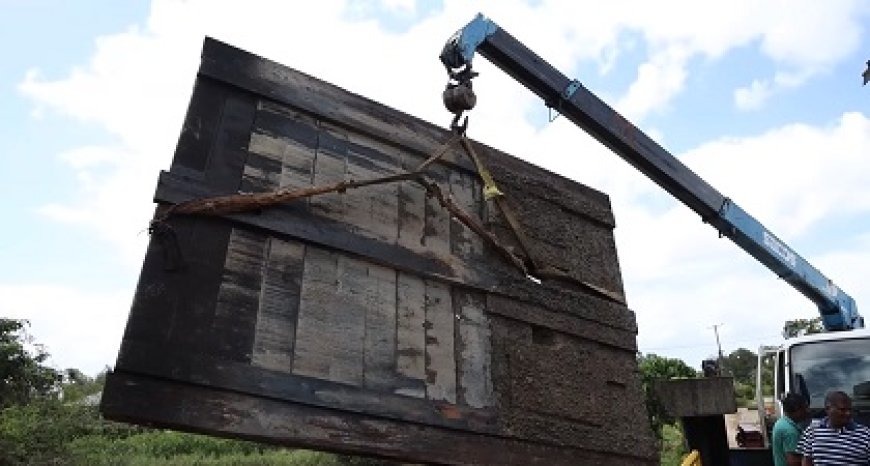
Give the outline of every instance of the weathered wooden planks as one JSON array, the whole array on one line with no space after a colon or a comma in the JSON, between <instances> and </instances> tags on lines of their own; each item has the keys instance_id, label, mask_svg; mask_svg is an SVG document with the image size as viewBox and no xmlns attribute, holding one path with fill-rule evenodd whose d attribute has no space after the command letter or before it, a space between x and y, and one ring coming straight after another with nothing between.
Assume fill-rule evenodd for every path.
<instances>
[{"instance_id":1,"label":"weathered wooden planks","mask_svg":"<svg viewBox=\"0 0 870 466\"><path fill-rule=\"evenodd\" d=\"M428 399L447 401L452 403L456 403L456 362L454 354L455 341L454 340L456 315L453 306L449 287L435 281L427 281L424 299L425 311L425 359L426 395Z\"/></svg>"},{"instance_id":2,"label":"weathered wooden planks","mask_svg":"<svg viewBox=\"0 0 870 466\"><path fill-rule=\"evenodd\" d=\"M265 258L266 237L260 233L239 229L232 229L228 243L223 275L217 295L217 300L212 325L213 334L221 336L214 350L228 359L251 360L252 341L256 339L256 332L252 336L251 327L256 318L258 308L264 303L260 298L263 281L263 265Z\"/></svg>"},{"instance_id":3,"label":"weathered wooden planks","mask_svg":"<svg viewBox=\"0 0 870 466\"><path fill-rule=\"evenodd\" d=\"M353 295L364 291L356 287L350 287L358 274L366 274L365 270L353 270L365 267L352 259L327 251L311 248L306 256L304 278L299 316L294 367L294 373L358 386L362 385L363 357L362 351L365 334L365 310Z\"/></svg>"},{"instance_id":4,"label":"weathered wooden planks","mask_svg":"<svg viewBox=\"0 0 870 466\"><path fill-rule=\"evenodd\" d=\"M291 373L295 344L297 320L301 293L301 280L305 248L303 244L270 237L266 245L263 267L252 360L254 365L269 369Z\"/></svg>"},{"instance_id":5,"label":"weathered wooden planks","mask_svg":"<svg viewBox=\"0 0 870 466\"><path fill-rule=\"evenodd\" d=\"M332 193L222 218L169 217L164 235L152 237L114 374L110 376L102 409L107 417L276 443L383 456L417 462L461 464L655 464L655 448L645 421L636 370L635 315L623 304L561 281L532 282L447 211L417 183L403 182ZM155 200L164 204L229 193L300 189L338 181L371 179L414 169L450 137L445 131L292 70L209 39L172 168L160 176ZM622 286L612 233L614 224L607 197L480 144L473 143L519 215L537 260L621 296ZM514 238L498 213L482 196L482 182L467 157L457 147L425 173L459 206L510 245ZM176 248L183 253L183 267L171 267L165 253Z\"/></svg>"},{"instance_id":6,"label":"weathered wooden planks","mask_svg":"<svg viewBox=\"0 0 870 466\"><path fill-rule=\"evenodd\" d=\"M396 334L397 356L397 372L406 381L395 389L395 393L421 398L425 398L426 357L425 347L426 343L426 286L424 281L416 277L400 272L397 281L397 323Z\"/></svg>"},{"instance_id":7,"label":"weathered wooden planks","mask_svg":"<svg viewBox=\"0 0 870 466\"><path fill-rule=\"evenodd\" d=\"M395 369L396 349L396 272L386 268L311 247L306 255L302 286L301 306L298 322L295 367L294 373L376 389L392 388Z\"/></svg>"},{"instance_id":8,"label":"weathered wooden planks","mask_svg":"<svg viewBox=\"0 0 870 466\"><path fill-rule=\"evenodd\" d=\"M333 450L350 454L424 458L430 464L539 465L639 466L652 464L634 455L632 450L614 454L560 448L543 443L513 441L507 438L472 435L453 429L434 428L423 424L409 424L313 407L300 404L288 404L269 398L244 396L235 392L168 382L127 374L118 374L108 379L102 409L112 411L118 420L139 421L142 411L148 410L165 425L175 428L214 432L222 435L264 440L277 444L322 449L323 439L336 439Z\"/></svg>"},{"instance_id":9,"label":"weathered wooden planks","mask_svg":"<svg viewBox=\"0 0 870 466\"><path fill-rule=\"evenodd\" d=\"M457 373L457 382L458 394L461 401L470 406L480 408L492 406L494 402L493 389L491 377L491 333L489 320L486 311L486 300L485 295L463 291L458 291L453 294L454 304L454 309L458 310L457 316L457 346L456 351L458 364Z\"/></svg>"}]
</instances>

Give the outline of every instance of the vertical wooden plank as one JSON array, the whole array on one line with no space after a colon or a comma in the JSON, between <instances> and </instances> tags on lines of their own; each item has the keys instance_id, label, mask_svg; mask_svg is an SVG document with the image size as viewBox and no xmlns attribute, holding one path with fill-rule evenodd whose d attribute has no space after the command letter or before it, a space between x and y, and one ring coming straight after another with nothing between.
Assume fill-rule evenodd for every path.
<instances>
[{"instance_id":1,"label":"vertical wooden plank","mask_svg":"<svg viewBox=\"0 0 870 466\"><path fill-rule=\"evenodd\" d=\"M397 186L398 231L397 236L397 244L412 251L419 252L425 251L425 234L427 206L427 198L425 189L417 183L405 182ZM414 169L406 165L406 169Z\"/></svg>"},{"instance_id":2,"label":"vertical wooden plank","mask_svg":"<svg viewBox=\"0 0 870 466\"><path fill-rule=\"evenodd\" d=\"M346 334L352 336L346 343L338 345L340 350L334 354L335 360L330 374L337 374L340 380L347 380L359 385L363 384L366 352L366 336L368 312L374 303L375 285L369 276L368 264L360 260L338 253L337 274L337 285L336 294L339 300L339 308L333 318L345 320L349 328Z\"/></svg>"},{"instance_id":3,"label":"vertical wooden plank","mask_svg":"<svg viewBox=\"0 0 870 466\"><path fill-rule=\"evenodd\" d=\"M302 243L285 241L271 237L267 243L266 258L259 302L252 360L253 364L261 367L291 373L292 369L293 354L303 266L304 247Z\"/></svg>"},{"instance_id":4,"label":"vertical wooden plank","mask_svg":"<svg viewBox=\"0 0 870 466\"><path fill-rule=\"evenodd\" d=\"M481 185L477 178L458 170L452 170L449 175L449 188L454 201L458 206L473 218L482 223L481 218L482 213L481 200ZM450 229L451 252L462 260L469 262L482 260L483 250L483 239L455 218L451 218Z\"/></svg>"},{"instance_id":5,"label":"vertical wooden plank","mask_svg":"<svg viewBox=\"0 0 870 466\"><path fill-rule=\"evenodd\" d=\"M365 319L364 364L363 375L365 387L380 390L392 389L395 385L396 372L397 279L395 270L373 264L367 264L368 275L365 286Z\"/></svg>"},{"instance_id":6,"label":"vertical wooden plank","mask_svg":"<svg viewBox=\"0 0 870 466\"><path fill-rule=\"evenodd\" d=\"M347 166L347 136L345 131L321 122L319 126L319 135L314 168L314 186L321 186L346 180ZM340 221L346 217L347 211L345 200L346 193L328 193L315 196L310 199L310 205L313 213Z\"/></svg>"},{"instance_id":7,"label":"vertical wooden plank","mask_svg":"<svg viewBox=\"0 0 870 466\"><path fill-rule=\"evenodd\" d=\"M396 242L398 214L398 182L371 186L361 189L346 193L347 211L346 223L359 227L360 234L392 244ZM348 154L347 177L354 180L368 180L396 174L401 171L401 159L397 149L358 133L348 132Z\"/></svg>"},{"instance_id":8,"label":"vertical wooden plank","mask_svg":"<svg viewBox=\"0 0 870 466\"><path fill-rule=\"evenodd\" d=\"M207 184L218 192L233 193L237 192L241 185L241 180L248 154L248 149L256 112L256 98L247 94L233 93L226 98L221 117L220 130L216 132L205 171L205 177Z\"/></svg>"},{"instance_id":9,"label":"vertical wooden plank","mask_svg":"<svg viewBox=\"0 0 870 466\"><path fill-rule=\"evenodd\" d=\"M448 211L440 205L439 201L433 197L425 196L425 221L423 245L426 251L438 258L447 261L451 255L450 238L450 216ZM439 184L442 190L449 192L449 172L445 166L434 164L427 170L432 180Z\"/></svg>"},{"instance_id":10,"label":"vertical wooden plank","mask_svg":"<svg viewBox=\"0 0 870 466\"><path fill-rule=\"evenodd\" d=\"M412 383L415 381L423 382L426 378L426 360L425 356L426 338L425 324L426 318L425 306L426 294L425 282L419 278L399 271L397 283L397 371L400 376L410 380L397 389L396 393L419 398L425 398L425 385Z\"/></svg>"},{"instance_id":11,"label":"vertical wooden plank","mask_svg":"<svg viewBox=\"0 0 870 466\"><path fill-rule=\"evenodd\" d=\"M323 250L307 245L304 256L302 284L300 292L301 296L297 322L297 328L292 369L294 374L323 378L328 378L330 364L328 348L330 342L325 340L334 335L331 326L331 310L338 306L338 300L335 294L335 283L337 271L337 257Z\"/></svg>"},{"instance_id":12,"label":"vertical wooden plank","mask_svg":"<svg viewBox=\"0 0 870 466\"><path fill-rule=\"evenodd\" d=\"M286 143L279 138L255 132L251 136L248 149L250 153L244 168L241 187L242 192L263 192L278 189L281 170L281 163Z\"/></svg>"},{"instance_id":13,"label":"vertical wooden plank","mask_svg":"<svg viewBox=\"0 0 870 466\"><path fill-rule=\"evenodd\" d=\"M261 158L265 158L268 162L256 162L256 157L250 157L245 170L245 182L250 184L251 188L247 190L243 185L243 190L257 191L258 185L268 189L287 188L292 189L309 187L312 183L315 153L318 137L316 121L311 117L286 107L266 101L260 101L254 132L252 136L249 151ZM307 200L299 202L307 205Z\"/></svg>"},{"instance_id":14,"label":"vertical wooden plank","mask_svg":"<svg viewBox=\"0 0 870 466\"><path fill-rule=\"evenodd\" d=\"M309 246L306 250L293 365L293 373L360 386L362 382L363 354L365 323L365 311L353 293L357 293L356 278L361 274L353 262L340 255Z\"/></svg>"},{"instance_id":15,"label":"vertical wooden plank","mask_svg":"<svg viewBox=\"0 0 870 466\"><path fill-rule=\"evenodd\" d=\"M310 187L313 183L314 173L315 149L306 145L297 139L288 139L282 155L282 159L281 174L279 182L279 188L288 189L298 189ZM289 135L295 137L309 137L306 131L314 132L314 122L309 122L305 121L305 124L298 124L295 129L302 135L295 133Z\"/></svg>"},{"instance_id":16,"label":"vertical wooden plank","mask_svg":"<svg viewBox=\"0 0 870 466\"><path fill-rule=\"evenodd\" d=\"M458 363L457 373L458 385L457 389L459 402L475 408L480 408L492 406L494 401L491 371L491 332L488 318L485 313L486 301L486 296L480 293L454 289L454 309L459 318L457 322L457 332L458 338L456 352Z\"/></svg>"},{"instance_id":17,"label":"vertical wooden plank","mask_svg":"<svg viewBox=\"0 0 870 466\"><path fill-rule=\"evenodd\" d=\"M356 385L363 385L364 351L367 310L368 281L366 264L359 260L341 254L337 254L336 295L338 299L338 306L331 310L331 318L340 332L332 337L334 348L332 355L333 359L329 374L329 380L342 381Z\"/></svg>"},{"instance_id":18,"label":"vertical wooden plank","mask_svg":"<svg viewBox=\"0 0 870 466\"><path fill-rule=\"evenodd\" d=\"M212 329L212 344L215 348L214 353L233 360L250 361L253 344L262 277L266 238L263 234L241 229L234 228L230 234L222 280L218 293Z\"/></svg>"},{"instance_id":19,"label":"vertical wooden plank","mask_svg":"<svg viewBox=\"0 0 870 466\"><path fill-rule=\"evenodd\" d=\"M456 403L456 370L454 348L455 317L453 310L450 286L434 281L426 281L425 311L426 315L425 327L426 331L426 393L428 399L446 401Z\"/></svg>"},{"instance_id":20,"label":"vertical wooden plank","mask_svg":"<svg viewBox=\"0 0 870 466\"><path fill-rule=\"evenodd\" d=\"M190 169L200 172L204 172L213 146L214 135L218 128L224 103L227 93L226 85L208 78L197 78L171 166L173 173Z\"/></svg>"}]
</instances>

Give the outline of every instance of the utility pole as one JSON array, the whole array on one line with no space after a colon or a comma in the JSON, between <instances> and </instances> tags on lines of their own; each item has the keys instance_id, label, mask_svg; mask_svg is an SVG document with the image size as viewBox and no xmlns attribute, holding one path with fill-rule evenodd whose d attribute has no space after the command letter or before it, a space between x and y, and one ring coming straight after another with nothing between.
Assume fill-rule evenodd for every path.
<instances>
[{"instance_id":1,"label":"utility pole","mask_svg":"<svg viewBox=\"0 0 870 466\"><path fill-rule=\"evenodd\" d=\"M723 354L719 337L718 328L725 324L719 323L720 324L715 324L711 327L714 331L715 336L718 350L718 359L719 373L718 375L722 376L723 362Z\"/></svg>"}]
</instances>

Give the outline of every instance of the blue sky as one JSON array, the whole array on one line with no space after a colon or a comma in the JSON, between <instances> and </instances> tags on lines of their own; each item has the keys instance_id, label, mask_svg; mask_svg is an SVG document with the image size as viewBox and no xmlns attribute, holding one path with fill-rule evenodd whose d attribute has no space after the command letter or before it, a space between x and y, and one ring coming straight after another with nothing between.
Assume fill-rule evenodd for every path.
<instances>
[{"instance_id":1,"label":"blue sky","mask_svg":"<svg viewBox=\"0 0 870 466\"><path fill-rule=\"evenodd\" d=\"M36 214L39 207L64 197L76 189L76 183L57 155L74 146L107 142L112 139L98 125L69 118L54 112L40 112L33 102L21 95L17 88L28 70L37 69L46 78L57 79L68 75L73 68L87 63L92 53L95 37L121 31L142 20L149 10L147 2L90 1L79 3L41 0L27 1L4 1L0 2L4 12L0 19L0 49L4 58L3 72L0 76L0 122L0 154L1 197L9 201L4 203L4 217L16 220L3 233L0 262L15 265L0 269L0 282L24 283L50 280L99 289L104 284L117 286L119 276L112 271L117 266L101 244L85 231L66 228Z\"/></svg>"},{"instance_id":2,"label":"blue sky","mask_svg":"<svg viewBox=\"0 0 870 466\"><path fill-rule=\"evenodd\" d=\"M450 121L439 100L445 77L436 56L447 37L481 11L568 75L573 76L645 130L722 192L733 198L862 303L870 297L870 286L863 282L870 265L870 88L862 88L860 75L870 54L870 4L863 1L774 0L702 7L670 2L613 1L590 10L588 2L534 1L321 1L298 10L291 2L128 1L90 0L81 2L0 0L0 53L0 194L7 227L0 231L0 315L31 319L33 335L48 346L58 367L78 367L92 373L113 363L143 255L154 184L159 170L168 168L198 62L202 37L208 34L438 124ZM815 307L651 183L562 118L548 123L546 108L530 93L479 58L478 105L473 114L470 136L609 194L618 224L616 235L629 305L638 313L640 349L681 358L694 365L715 351L712 324L719 324L724 350L776 343L784 319L816 316Z\"/></svg>"}]
</instances>

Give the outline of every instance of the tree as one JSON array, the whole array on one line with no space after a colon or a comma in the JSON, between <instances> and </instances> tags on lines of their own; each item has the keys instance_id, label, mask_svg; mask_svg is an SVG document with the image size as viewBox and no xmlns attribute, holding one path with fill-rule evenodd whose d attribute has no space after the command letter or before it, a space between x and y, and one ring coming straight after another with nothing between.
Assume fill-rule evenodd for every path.
<instances>
[{"instance_id":1,"label":"tree","mask_svg":"<svg viewBox=\"0 0 870 466\"><path fill-rule=\"evenodd\" d=\"M799 319L789 320L784 323L782 334L783 338L791 338L811 334L820 333L824 331L821 318L820 316L812 319Z\"/></svg>"},{"instance_id":2,"label":"tree","mask_svg":"<svg viewBox=\"0 0 870 466\"><path fill-rule=\"evenodd\" d=\"M676 420L668 415L655 394L654 385L655 380L664 380L676 378L693 378L698 376L698 372L679 359L663 357L653 354L645 355L638 353L638 366L641 377L642 387L644 392L648 417L651 428L660 441L662 437L662 429L665 424L673 424Z\"/></svg>"},{"instance_id":3,"label":"tree","mask_svg":"<svg viewBox=\"0 0 870 466\"><path fill-rule=\"evenodd\" d=\"M735 390L738 406L746 406L751 404L756 397L756 377L758 366L757 354L749 349L740 348L723 357L724 375L729 375L733 377ZM764 393L771 393L773 389L773 355L768 355L762 359L762 389Z\"/></svg>"},{"instance_id":4,"label":"tree","mask_svg":"<svg viewBox=\"0 0 870 466\"><path fill-rule=\"evenodd\" d=\"M59 372L44 364L49 356L44 347L33 342L31 337L26 331L29 321L4 318L0 318L0 409L14 405L25 404L37 398L49 396L55 393L61 380Z\"/></svg>"},{"instance_id":5,"label":"tree","mask_svg":"<svg viewBox=\"0 0 870 466\"><path fill-rule=\"evenodd\" d=\"M99 414L96 407L76 404L66 404L55 398L44 397L32 400L26 404L16 404L4 408L0 417L0 465L70 464L64 460L67 456L66 445L74 439L100 432L101 427Z\"/></svg>"},{"instance_id":6,"label":"tree","mask_svg":"<svg viewBox=\"0 0 870 466\"><path fill-rule=\"evenodd\" d=\"M102 391L107 373L110 369L107 367L95 377L90 377L75 368L69 368L63 371L63 382L61 388L61 397L64 402L71 403L75 403L83 401L87 397L98 394Z\"/></svg>"},{"instance_id":7,"label":"tree","mask_svg":"<svg viewBox=\"0 0 870 466\"><path fill-rule=\"evenodd\" d=\"M743 347L731 352L728 356L724 358L723 363L725 371L734 377L735 381L745 384L755 385L755 375L757 368L757 354L750 350Z\"/></svg>"}]
</instances>

